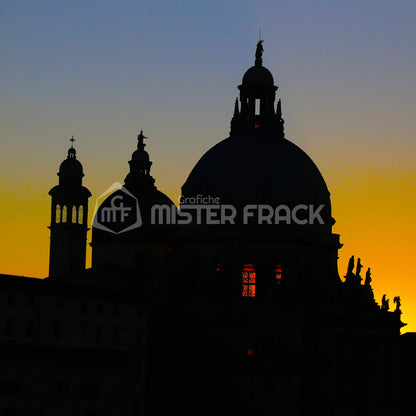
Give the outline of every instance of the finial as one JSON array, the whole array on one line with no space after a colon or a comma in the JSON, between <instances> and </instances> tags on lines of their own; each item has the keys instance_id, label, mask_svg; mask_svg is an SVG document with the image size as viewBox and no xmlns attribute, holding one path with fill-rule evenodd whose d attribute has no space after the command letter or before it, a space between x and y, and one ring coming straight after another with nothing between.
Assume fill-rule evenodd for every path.
<instances>
[{"instance_id":1,"label":"finial","mask_svg":"<svg viewBox=\"0 0 416 416\"><path fill-rule=\"evenodd\" d=\"M282 116L281 105L281 100L279 99L277 103L276 114L277 118L280 120Z\"/></svg>"},{"instance_id":2,"label":"finial","mask_svg":"<svg viewBox=\"0 0 416 416\"><path fill-rule=\"evenodd\" d=\"M234 112L234 116L238 116L239 114L239 110L238 99L237 97L235 101Z\"/></svg>"},{"instance_id":3,"label":"finial","mask_svg":"<svg viewBox=\"0 0 416 416\"><path fill-rule=\"evenodd\" d=\"M76 158L76 151L74 147L73 148L73 143L75 140L73 136L73 134L71 138L72 139L69 139L71 143L71 147L68 149L68 153L67 158Z\"/></svg>"},{"instance_id":4,"label":"finial","mask_svg":"<svg viewBox=\"0 0 416 416\"><path fill-rule=\"evenodd\" d=\"M366 273L365 282L365 286L370 286L371 280L372 282L371 274L371 270L369 267Z\"/></svg>"},{"instance_id":5,"label":"finial","mask_svg":"<svg viewBox=\"0 0 416 416\"><path fill-rule=\"evenodd\" d=\"M400 296L396 296L395 298L394 296L393 302L396 303L396 307L395 312L397 312L401 314L400 305L401 307L401 300Z\"/></svg>"},{"instance_id":6,"label":"finial","mask_svg":"<svg viewBox=\"0 0 416 416\"><path fill-rule=\"evenodd\" d=\"M265 41L260 39L257 44L255 55L255 65L258 66L262 66L262 56L264 49L262 43Z\"/></svg>"},{"instance_id":7,"label":"finial","mask_svg":"<svg viewBox=\"0 0 416 416\"><path fill-rule=\"evenodd\" d=\"M284 127L284 121L282 117L281 100L279 99L277 103L276 110L276 119L280 135L283 138L285 138Z\"/></svg>"},{"instance_id":8,"label":"finial","mask_svg":"<svg viewBox=\"0 0 416 416\"><path fill-rule=\"evenodd\" d=\"M356 278L357 278L361 281L362 279L360 275L360 274L362 267L361 260L362 259L358 258L356 268L356 274L355 272Z\"/></svg>"}]
</instances>

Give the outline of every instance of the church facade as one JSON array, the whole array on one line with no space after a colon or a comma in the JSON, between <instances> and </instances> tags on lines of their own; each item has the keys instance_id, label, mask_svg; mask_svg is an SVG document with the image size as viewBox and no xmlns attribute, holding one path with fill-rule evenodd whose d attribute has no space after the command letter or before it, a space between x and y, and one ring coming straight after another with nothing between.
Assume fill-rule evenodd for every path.
<instances>
[{"instance_id":1,"label":"church facade","mask_svg":"<svg viewBox=\"0 0 416 416\"><path fill-rule=\"evenodd\" d=\"M393 311L384 297L380 306L374 299L369 268L364 274L360 260L352 257L344 277L338 274L338 251L342 246L339 235L332 233L331 197L320 171L306 153L285 137L281 100L277 100L273 75L263 64L263 45L258 41L254 65L244 74L232 116L230 135L201 156L182 188L181 207L177 208L170 199L156 188L143 132L138 135L137 149L133 152L124 185L114 188L101 202L92 227L92 268L85 270L89 190L82 185L84 172L72 145L59 169L59 184L51 189L50 258L49 276L43 280L1 275L1 298L0 347L2 351L0 379L0 414L8 415L180 415L201 415L227 412L245 415L410 415L411 404L406 393L414 336L401 336L400 297L396 297Z\"/></svg>"}]
</instances>

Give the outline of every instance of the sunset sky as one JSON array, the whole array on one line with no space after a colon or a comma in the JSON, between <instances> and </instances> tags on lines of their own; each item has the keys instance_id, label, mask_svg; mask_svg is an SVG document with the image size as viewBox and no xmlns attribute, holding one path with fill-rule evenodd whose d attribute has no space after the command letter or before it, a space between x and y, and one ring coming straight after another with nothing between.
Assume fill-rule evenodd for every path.
<instances>
[{"instance_id":1,"label":"sunset sky","mask_svg":"<svg viewBox=\"0 0 416 416\"><path fill-rule=\"evenodd\" d=\"M147 149L153 161L152 173L158 187L176 202L189 172L204 152L228 135L234 102L243 73L254 64L254 53L260 30L264 41L264 64L274 75L282 105L286 137L308 153L322 172L332 196L334 232L341 235L339 274L345 276L349 256L360 257L364 270L371 266L374 290L377 302L385 292L393 309L393 296L401 295L404 322L408 323L403 332L416 330L416 217L416 81L416 2L399 0L323 1L319 0L253 1L144 1L72 0L0 1L0 119L1 148L0 163L2 176L0 273L44 277L48 274L50 205L49 189L57 183L56 171L67 152L71 135L76 138L75 147L85 172L84 185L91 189L90 222L96 198L115 182L124 180L140 127L149 136Z\"/></svg>"}]
</instances>

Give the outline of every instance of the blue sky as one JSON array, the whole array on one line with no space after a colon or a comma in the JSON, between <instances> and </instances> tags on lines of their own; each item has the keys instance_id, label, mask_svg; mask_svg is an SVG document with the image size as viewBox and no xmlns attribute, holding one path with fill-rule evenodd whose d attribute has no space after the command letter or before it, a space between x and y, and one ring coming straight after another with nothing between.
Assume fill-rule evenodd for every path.
<instances>
[{"instance_id":1,"label":"blue sky","mask_svg":"<svg viewBox=\"0 0 416 416\"><path fill-rule=\"evenodd\" d=\"M204 152L227 135L238 86L246 69L254 64L254 53L260 27L264 41L264 64L274 75L282 103L287 137L306 151L320 168L332 194L335 228L345 245L340 254L341 268L345 266L350 254L361 255L363 264L371 264L375 282L379 273L380 291L391 286L398 291L403 285L392 273L410 279L414 269L415 248L411 237L416 230L413 214L416 204L415 141L416 121L416 56L414 42L416 35L416 3L412 1L295 1L107 1L16 0L0 2L0 123L2 184L1 227L9 236L1 251L0 264L4 265L3 272L41 276L47 273L49 204L48 190L57 182L56 172L66 153L72 135L86 174L84 183L92 192L91 209L95 198L114 182L123 180L128 170L128 161L135 148L138 130L142 127L149 138L147 148L154 163L152 169L158 188L176 200L189 172ZM416 294L413 313L416 323Z\"/></svg>"}]
</instances>

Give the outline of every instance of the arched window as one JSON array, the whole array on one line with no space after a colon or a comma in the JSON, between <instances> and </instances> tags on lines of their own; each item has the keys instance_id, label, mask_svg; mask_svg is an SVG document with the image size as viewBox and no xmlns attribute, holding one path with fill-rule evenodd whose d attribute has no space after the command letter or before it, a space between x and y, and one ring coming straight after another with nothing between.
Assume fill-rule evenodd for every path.
<instances>
[{"instance_id":1,"label":"arched window","mask_svg":"<svg viewBox=\"0 0 416 416\"><path fill-rule=\"evenodd\" d=\"M76 206L73 206L72 211L72 223L76 223L77 221L77 210Z\"/></svg>"},{"instance_id":2,"label":"arched window","mask_svg":"<svg viewBox=\"0 0 416 416\"><path fill-rule=\"evenodd\" d=\"M62 209L62 213L61 222L67 222L67 207L65 204Z\"/></svg>"},{"instance_id":3,"label":"arched window","mask_svg":"<svg viewBox=\"0 0 416 416\"><path fill-rule=\"evenodd\" d=\"M61 214L62 216L61 208L59 204L57 204L56 207L55 217L55 221L56 223L60 223L61 221Z\"/></svg>"},{"instance_id":4,"label":"arched window","mask_svg":"<svg viewBox=\"0 0 416 416\"><path fill-rule=\"evenodd\" d=\"M255 268L253 264L245 264L242 270L242 297L250 298L255 296L256 273Z\"/></svg>"},{"instance_id":5,"label":"arched window","mask_svg":"<svg viewBox=\"0 0 416 416\"><path fill-rule=\"evenodd\" d=\"M78 222L79 224L83 224L83 220L84 210L82 204L80 207L79 205L78 212Z\"/></svg>"},{"instance_id":6,"label":"arched window","mask_svg":"<svg viewBox=\"0 0 416 416\"><path fill-rule=\"evenodd\" d=\"M275 281L278 287L279 286L280 286L282 282L282 266L280 265L276 265L274 268L274 275Z\"/></svg>"},{"instance_id":7,"label":"arched window","mask_svg":"<svg viewBox=\"0 0 416 416\"><path fill-rule=\"evenodd\" d=\"M248 351L247 355L250 356L255 356L257 355L256 348L254 346L250 346L248 349Z\"/></svg>"}]
</instances>

